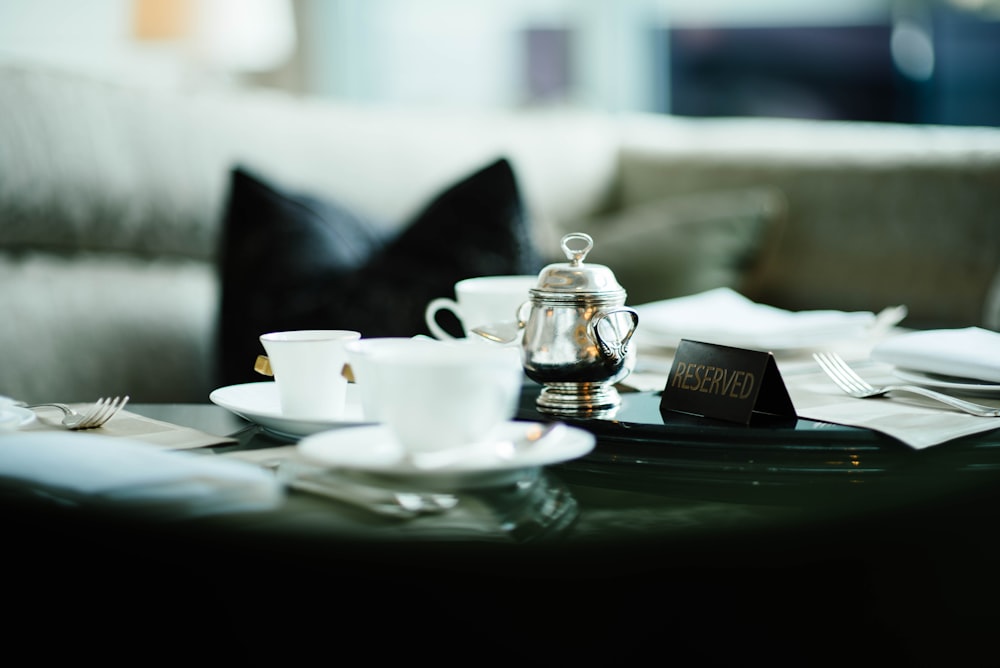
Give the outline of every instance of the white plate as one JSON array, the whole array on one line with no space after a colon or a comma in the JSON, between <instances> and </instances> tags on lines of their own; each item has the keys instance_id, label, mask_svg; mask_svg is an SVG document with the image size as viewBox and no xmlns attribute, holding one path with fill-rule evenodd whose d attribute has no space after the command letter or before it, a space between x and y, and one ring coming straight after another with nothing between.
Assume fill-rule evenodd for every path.
<instances>
[{"instance_id":1,"label":"white plate","mask_svg":"<svg viewBox=\"0 0 1000 668\"><path fill-rule=\"evenodd\" d=\"M35 421L36 417L35 413L30 409L20 406L16 406L8 404L0 404L0 432L17 430Z\"/></svg>"},{"instance_id":2,"label":"white plate","mask_svg":"<svg viewBox=\"0 0 1000 668\"><path fill-rule=\"evenodd\" d=\"M212 402L246 419L282 436L298 438L326 430L370 424L363 416L358 389L355 384L349 384L344 419L334 421L319 421L288 418L282 414L275 381L265 381L228 386L214 390L209 397Z\"/></svg>"},{"instance_id":3,"label":"white plate","mask_svg":"<svg viewBox=\"0 0 1000 668\"><path fill-rule=\"evenodd\" d=\"M396 482L409 481L423 488L462 488L485 487L506 484L542 466L570 460L586 455L593 449L596 440L593 434L582 429L568 426L506 458L497 456L494 442L485 442L468 445L468 457L458 457L453 461L430 470L417 468L404 458L402 449L386 425L378 424L314 434L303 439L297 445L300 455L317 465L391 479ZM534 423L511 421L503 425L495 443L520 437Z\"/></svg>"},{"instance_id":4,"label":"white plate","mask_svg":"<svg viewBox=\"0 0 1000 668\"><path fill-rule=\"evenodd\" d=\"M1000 384L989 381L954 377L909 370L894 368L892 373L902 380L913 384L965 394L983 396L1000 396Z\"/></svg>"}]
</instances>

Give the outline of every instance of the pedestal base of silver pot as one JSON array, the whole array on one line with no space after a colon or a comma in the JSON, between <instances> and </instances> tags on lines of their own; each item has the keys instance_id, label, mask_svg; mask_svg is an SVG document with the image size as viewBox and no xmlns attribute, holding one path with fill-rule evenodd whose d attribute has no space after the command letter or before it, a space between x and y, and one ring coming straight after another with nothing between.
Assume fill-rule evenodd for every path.
<instances>
[{"instance_id":1,"label":"pedestal base of silver pot","mask_svg":"<svg viewBox=\"0 0 1000 668\"><path fill-rule=\"evenodd\" d=\"M620 408L621 398L618 391L613 385L597 383L546 383L536 401L537 410L542 413L572 417L610 417Z\"/></svg>"}]
</instances>

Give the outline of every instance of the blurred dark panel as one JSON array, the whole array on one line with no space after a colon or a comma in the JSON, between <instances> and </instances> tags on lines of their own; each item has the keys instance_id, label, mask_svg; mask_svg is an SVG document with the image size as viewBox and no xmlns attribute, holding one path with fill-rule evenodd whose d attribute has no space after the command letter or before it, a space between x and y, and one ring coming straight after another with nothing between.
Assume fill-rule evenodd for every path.
<instances>
[{"instance_id":1,"label":"blurred dark panel","mask_svg":"<svg viewBox=\"0 0 1000 668\"><path fill-rule=\"evenodd\" d=\"M1000 125L1000 19L985 20L979 16L941 7L933 13L933 40L936 57L935 74L927 86L922 113L927 122L962 125Z\"/></svg>"},{"instance_id":2,"label":"blurred dark panel","mask_svg":"<svg viewBox=\"0 0 1000 668\"><path fill-rule=\"evenodd\" d=\"M899 84L893 67L890 46L891 27L887 25L825 27L675 28L669 32L671 112L680 115L705 116L768 116L886 121L899 120L900 111L895 104Z\"/></svg>"},{"instance_id":3,"label":"blurred dark panel","mask_svg":"<svg viewBox=\"0 0 1000 668\"><path fill-rule=\"evenodd\" d=\"M941 7L930 13L923 27L933 47L933 67L928 78L907 77L894 63L891 45L893 24L853 26L795 26L738 28L680 27L663 30L665 48L653 58L670 62L657 83L670 91L659 112L693 116L763 116L972 125L1000 125L1000 20Z\"/></svg>"}]
</instances>

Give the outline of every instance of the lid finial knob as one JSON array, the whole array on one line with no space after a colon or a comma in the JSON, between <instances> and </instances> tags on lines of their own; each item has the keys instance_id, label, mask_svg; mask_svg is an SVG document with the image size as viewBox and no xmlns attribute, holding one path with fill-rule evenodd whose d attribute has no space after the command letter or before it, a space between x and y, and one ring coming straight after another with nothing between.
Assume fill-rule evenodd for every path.
<instances>
[{"instance_id":1,"label":"lid finial knob","mask_svg":"<svg viewBox=\"0 0 1000 668\"><path fill-rule=\"evenodd\" d=\"M581 232L574 232L565 235L561 241L561 247L567 258L570 260L571 266L579 266L593 247L593 238L588 234ZM569 244L573 241L581 241L585 243L582 248L574 248Z\"/></svg>"}]
</instances>

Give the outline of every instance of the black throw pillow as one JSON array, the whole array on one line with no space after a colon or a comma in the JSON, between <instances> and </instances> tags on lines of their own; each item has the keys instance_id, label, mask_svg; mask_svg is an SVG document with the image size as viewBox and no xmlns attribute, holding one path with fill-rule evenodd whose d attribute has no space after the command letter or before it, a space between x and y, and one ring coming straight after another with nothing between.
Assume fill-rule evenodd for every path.
<instances>
[{"instance_id":1,"label":"black throw pillow","mask_svg":"<svg viewBox=\"0 0 1000 668\"><path fill-rule=\"evenodd\" d=\"M429 335L424 319L425 305L435 297L454 297L453 283L472 276L538 273L544 264L532 241L531 228L510 163L501 158L441 192L415 219L392 233L387 225L368 219L332 201L306 194L286 192L243 167L233 168L220 248L221 304L218 334L219 385L227 385L264 380L253 369L255 357L264 352L258 338L264 332L297 329L348 329L360 331L363 337Z\"/></svg>"}]
</instances>

